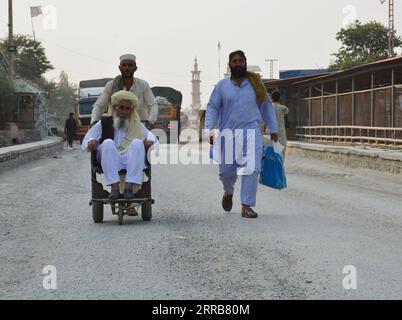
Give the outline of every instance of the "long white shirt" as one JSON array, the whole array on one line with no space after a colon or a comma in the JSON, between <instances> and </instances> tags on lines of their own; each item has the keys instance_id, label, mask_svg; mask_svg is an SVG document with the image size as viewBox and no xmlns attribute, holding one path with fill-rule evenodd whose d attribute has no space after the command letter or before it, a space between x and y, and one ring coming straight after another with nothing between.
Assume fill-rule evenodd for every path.
<instances>
[{"instance_id":1,"label":"long white shirt","mask_svg":"<svg viewBox=\"0 0 402 320\"><path fill-rule=\"evenodd\" d=\"M136 109L142 121L148 121L152 123L156 123L158 116L158 105L155 96L154 96L148 83L144 80L138 78L134 78L134 82L132 87L128 91L132 92L138 97L139 101L139 105ZM108 112L110 116L111 114L110 100L112 93L114 80L110 80L106 85L102 93L95 103L93 108L91 120L91 124L96 122L100 120L104 112Z\"/></svg>"},{"instance_id":2,"label":"long white shirt","mask_svg":"<svg viewBox=\"0 0 402 320\"><path fill-rule=\"evenodd\" d=\"M273 105L275 109L277 121L278 130L279 138L279 142L284 146L286 146L287 142L287 140L285 122L284 117L289 113L289 109L285 106L279 103L275 102L274 101Z\"/></svg>"},{"instance_id":3,"label":"long white shirt","mask_svg":"<svg viewBox=\"0 0 402 320\"><path fill-rule=\"evenodd\" d=\"M89 130L84 138L81 146L82 150L88 152L88 142L92 140L96 140L99 144L102 134L102 125L100 120ZM114 141L117 149L120 146L126 135L127 131L122 129L116 130L115 128L114 135ZM141 125L144 132L145 139L154 142L154 147L157 147L159 144L157 137L142 124Z\"/></svg>"},{"instance_id":4,"label":"long white shirt","mask_svg":"<svg viewBox=\"0 0 402 320\"><path fill-rule=\"evenodd\" d=\"M143 180L144 182L144 174L143 170L147 167L146 159L145 156L149 156L150 154L146 155L144 147L141 141L134 140L127 149L127 150L124 154L120 154L117 148L120 146L126 135L127 131L122 129L114 131L114 136L113 143L106 142L99 145L96 153L97 161L101 164L107 185L111 185L119 182L120 178L118 172L122 170L127 170L126 178L126 182L133 183L136 185L136 191L138 191ZM102 134L102 125L100 121L89 130L84 139L82 145L82 151L88 151L88 142L92 140L100 141ZM146 127L141 124L146 139L154 142L153 148L158 147L159 143L155 135L150 132Z\"/></svg>"}]
</instances>

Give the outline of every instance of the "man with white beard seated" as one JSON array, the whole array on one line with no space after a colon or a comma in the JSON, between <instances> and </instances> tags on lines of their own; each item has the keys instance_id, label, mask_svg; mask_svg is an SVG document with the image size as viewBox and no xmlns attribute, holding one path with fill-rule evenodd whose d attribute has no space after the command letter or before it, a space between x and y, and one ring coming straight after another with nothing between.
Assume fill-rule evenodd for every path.
<instances>
[{"instance_id":1,"label":"man with white beard seated","mask_svg":"<svg viewBox=\"0 0 402 320\"><path fill-rule=\"evenodd\" d=\"M116 200L120 197L119 184L120 182L119 171L126 170L124 198L128 200L135 198L133 189L139 190L142 184L143 174L143 170L146 169L146 150L152 146L157 147L159 143L155 135L150 132L141 122L136 109L138 105L138 99L135 94L128 91L123 90L117 92L111 96L111 102L113 115L99 121L89 130L84 139L82 145L82 150L87 152L97 150L97 161L101 164L107 185L112 187L109 199Z\"/></svg>"}]
</instances>

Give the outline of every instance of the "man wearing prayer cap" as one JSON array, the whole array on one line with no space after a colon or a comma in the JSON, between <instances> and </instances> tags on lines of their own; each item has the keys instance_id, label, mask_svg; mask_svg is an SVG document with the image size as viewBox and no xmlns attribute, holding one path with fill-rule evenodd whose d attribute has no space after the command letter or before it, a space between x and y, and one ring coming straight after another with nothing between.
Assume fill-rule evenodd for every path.
<instances>
[{"instance_id":1,"label":"man wearing prayer cap","mask_svg":"<svg viewBox=\"0 0 402 320\"><path fill-rule=\"evenodd\" d=\"M120 57L120 63L119 67L121 74L114 79L107 83L101 95L94 105L92 113L91 122L92 125L101 119L103 113L107 112L111 113L111 96L118 91L125 90L134 93L138 98L138 104L137 111L140 117L141 121L147 122L152 125L157 121L158 115L158 105L149 85L146 81L134 77L134 73L137 71L136 56L132 54L125 54Z\"/></svg>"},{"instance_id":2,"label":"man wearing prayer cap","mask_svg":"<svg viewBox=\"0 0 402 320\"><path fill-rule=\"evenodd\" d=\"M124 195L125 200L134 198L134 194L133 190L139 190L142 183L143 175L143 171L146 167L146 149L153 145L158 146L158 141L155 135L150 132L141 122L137 109L139 99L130 91L121 90L115 93L111 96L112 116L103 118L94 125L88 132L83 140L82 147L83 151L97 151L97 161L101 166L105 176L106 184L111 187L111 193L109 197L112 200L116 200L120 197L119 186L120 180L119 171L126 170Z\"/></svg>"},{"instance_id":3,"label":"man wearing prayer cap","mask_svg":"<svg viewBox=\"0 0 402 320\"><path fill-rule=\"evenodd\" d=\"M132 61L136 62L136 56L132 54L125 54L120 57L120 62L125 61Z\"/></svg>"},{"instance_id":4,"label":"man wearing prayer cap","mask_svg":"<svg viewBox=\"0 0 402 320\"><path fill-rule=\"evenodd\" d=\"M258 74L247 71L247 58L243 51L239 50L229 54L229 64L231 75L218 83L213 92L207 107L205 124L207 131L211 132L209 140L213 147L212 157L219 162L219 175L225 192L222 199L222 206L225 212L232 212L235 185L240 175L241 178L241 217L254 219L259 216L252 208L256 206L256 199L263 152L263 136L260 127L262 120L270 131L272 141L278 142L277 121L275 111L261 78ZM218 124L220 135L216 138L213 131Z\"/></svg>"}]
</instances>

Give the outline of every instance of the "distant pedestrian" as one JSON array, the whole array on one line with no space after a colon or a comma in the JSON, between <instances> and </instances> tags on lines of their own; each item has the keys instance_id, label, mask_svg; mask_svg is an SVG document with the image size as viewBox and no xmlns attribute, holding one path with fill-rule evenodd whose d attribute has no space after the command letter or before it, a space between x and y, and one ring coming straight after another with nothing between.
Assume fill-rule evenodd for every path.
<instances>
[{"instance_id":1,"label":"distant pedestrian","mask_svg":"<svg viewBox=\"0 0 402 320\"><path fill-rule=\"evenodd\" d=\"M285 106L281 104L281 97L280 93L277 91L272 94L273 105L275 109L277 120L278 129L279 137L279 143L285 148L281 154L283 159L285 159L286 151L287 139L285 121L285 116L289 114L289 109Z\"/></svg>"},{"instance_id":2,"label":"distant pedestrian","mask_svg":"<svg viewBox=\"0 0 402 320\"><path fill-rule=\"evenodd\" d=\"M74 113L70 113L68 118L65 123L65 127L64 132L67 140L70 147L73 147L73 141L75 140L76 134L77 126L76 122L74 118Z\"/></svg>"}]
</instances>

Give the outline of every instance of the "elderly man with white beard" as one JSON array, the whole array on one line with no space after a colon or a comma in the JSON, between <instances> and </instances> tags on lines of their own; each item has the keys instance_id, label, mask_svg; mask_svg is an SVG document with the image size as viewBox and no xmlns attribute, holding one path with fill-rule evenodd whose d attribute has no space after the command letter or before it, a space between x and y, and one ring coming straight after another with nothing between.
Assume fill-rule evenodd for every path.
<instances>
[{"instance_id":1,"label":"elderly man with white beard","mask_svg":"<svg viewBox=\"0 0 402 320\"><path fill-rule=\"evenodd\" d=\"M120 198L119 184L120 182L119 171L126 170L124 198L128 200L135 198L133 189L140 187L143 177L143 171L146 167L146 149L152 146L156 147L159 143L155 135L150 132L141 122L136 109L138 105L138 99L135 94L128 91L122 90L112 95L111 100L112 109L113 113L112 117L106 117L99 121L89 130L84 139L82 145L82 150L87 152L97 150L97 161L101 164L107 185L112 187L109 199L116 200Z\"/></svg>"}]
</instances>

